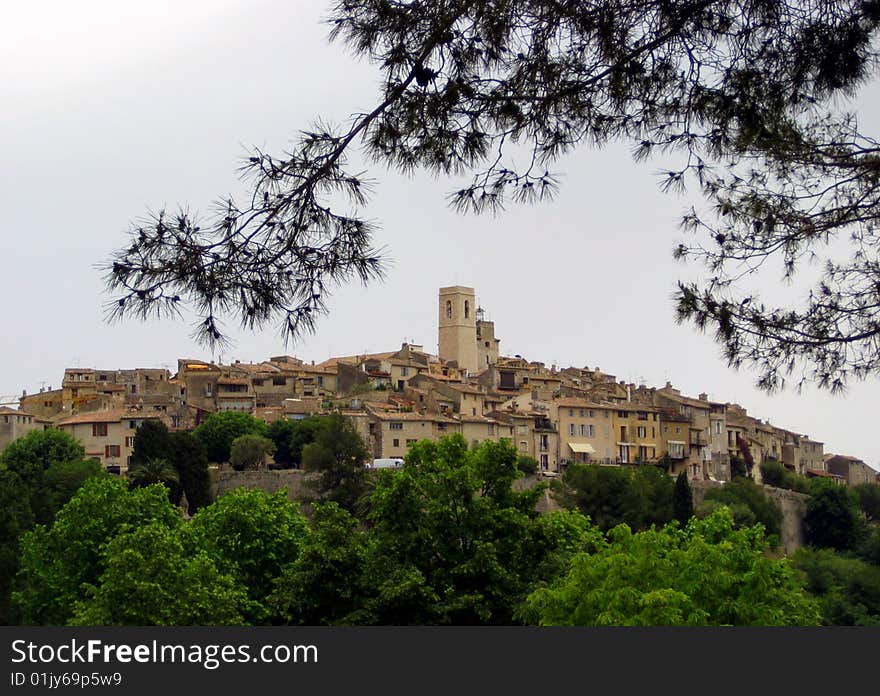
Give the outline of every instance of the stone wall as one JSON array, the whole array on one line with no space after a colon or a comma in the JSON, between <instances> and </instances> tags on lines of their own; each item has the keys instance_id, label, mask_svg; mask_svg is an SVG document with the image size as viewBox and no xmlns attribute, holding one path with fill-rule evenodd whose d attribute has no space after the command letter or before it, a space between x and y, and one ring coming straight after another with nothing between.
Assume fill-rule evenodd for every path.
<instances>
[{"instance_id":1,"label":"stone wall","mask_svg":"<svg viewBox=\"0 0 880 696\"><path fill-rule=\"evenodd\" d=\"M305 474L302 470L291 469L285 470L237 471L230 469L212 470L211 483L211 494L215 499L230 491L243 487L250 489L257 489L270 494L286 487L288 492L288 498L292 501L296 500L302 491Z\"/></svg>"}]
</instances>

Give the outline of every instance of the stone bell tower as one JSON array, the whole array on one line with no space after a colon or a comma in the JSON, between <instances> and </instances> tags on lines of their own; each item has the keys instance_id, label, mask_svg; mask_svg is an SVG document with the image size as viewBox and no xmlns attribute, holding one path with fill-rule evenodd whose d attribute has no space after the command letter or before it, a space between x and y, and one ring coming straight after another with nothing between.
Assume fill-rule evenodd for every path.
<instances>
[{"instance_id":1,"label":"stone bell tower","mask_svg":"<svg viewBox=\"0 0 880 696\"><path fill-rule=\"evenodd\" d=\"M478 368L476 314L475 292L473 288L458 286L452 286L439 289L439 355L441 359L456 362L459 368L465 369L470 373L476 373Z\"/></svg>"}]
</instances>

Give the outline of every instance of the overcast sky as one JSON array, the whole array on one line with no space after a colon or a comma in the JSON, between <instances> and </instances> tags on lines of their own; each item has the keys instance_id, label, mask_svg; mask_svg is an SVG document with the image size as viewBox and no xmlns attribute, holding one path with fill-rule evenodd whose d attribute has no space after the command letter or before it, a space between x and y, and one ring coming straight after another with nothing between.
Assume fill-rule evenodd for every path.
<instances>
[{"instance_id":1,"label":"overcast sky","mask_svg":"<svg viewBox=\"0 0 880 696\"><path fill-rule=\"evenodd\" d=\"M2 397L59 386L65 366L116 368L163 366L175 370L177 357L253 361L284 353L319 362L329 356L395 349L408 340L437 352L437 288L455 284L473 286L500 338L503 353L563 366L596 366L623 379L660 386L668 380L688 394L741 403L753 415L826 442L826 451L853 454L880 469L880 442L876 435L878 379L852 385L845 397L810 391L769 396L753 388L755 373L728 370L713 339L674 322L671 297L677 279L696 277L700 270L672 261L671 250L681 238L678 219L696 197L660 193L657 184L661 160L633 165L627 145L583 151L558 163L563 188L554 203L512 208L497 217L458 216L446 206L445 196L456 183L420 174L410 178L373 168L380 185L365 215L382 225L375 244L386 247L392 263L384 283L337 289L315 335L285 348L273 327L254 335L233 330L234 348L215 356L192 341L187 321L105 323L103 281L95 266L125 242L129 223L149 211L186 205L204 211L219 197L243 191L235 170L249 145L279 152L318 116L338 121L373 105L379 73L326 40L328 0L189 0L185 1L35 0L6 7L0 31L0 138L4 240L0 261L4 293L0 380ZM878 90L872 87L858 101L864 130L876 133ZM779 289L779 277L767 276L755 281L758 288Z\"/></svg>"}]
</instances>

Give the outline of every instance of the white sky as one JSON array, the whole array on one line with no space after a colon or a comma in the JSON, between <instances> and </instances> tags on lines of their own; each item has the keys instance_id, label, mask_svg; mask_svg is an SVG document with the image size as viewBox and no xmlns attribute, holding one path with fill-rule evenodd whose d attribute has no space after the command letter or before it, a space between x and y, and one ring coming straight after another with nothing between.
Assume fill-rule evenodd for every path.
<instances>
[{"instance_id":1,"label":"white sky","mask_svg":"<svg viewBox=\"0 0 880 696\"><path fill-rule=\"evenodd\" d=\"M502 341L502 352L552 364L598 367L623 379L660 386L668 380L691 396L705 390L713 400L740 402L753 415L826 442L826 451L853 454L880 470L880 440L874 435L879 380L853 384L843 398L810 391L769 396L753 388L754 373L729 371L710 337L674 323L671 296L677 280L700 272L672 261L681 213L698 197L661 194L655 175L662 161L634 165L625 146L578 153L556 165L564 174L561 193L553 203L513 208L495 218L456 215L444 203L455 183L420 174L410 179L374 167L379 189L365 214L382 225L375 243L386 247L393 263L383 284L339 288L315 335L285 349L273 327L254 335L232 330L236 346L226 354L213 356L191 340L187 321L103 323L104 287L95 265L124 243L129 222L152 210L185 206L205 211L216 198L242 190L235 171L248 146L282 150L318 116L339 121L374 104L378 73L326 40L329 0L189 0L183 1L33 0L5 8L0 30L0 198L6 243L0 254L0 276L5 297L0 348L0 396L59 386L65 366L114 368L162 366L175 370L177 357L253 361L284 353L315 361L334 355L394 349L409 339L436 352L437 288L453 284L472 285ZM862 122L870 133L878 115L875 87L861 99ZM777 276L760 279L769 291L779 288Z\"/></svg>"}]
</instances>

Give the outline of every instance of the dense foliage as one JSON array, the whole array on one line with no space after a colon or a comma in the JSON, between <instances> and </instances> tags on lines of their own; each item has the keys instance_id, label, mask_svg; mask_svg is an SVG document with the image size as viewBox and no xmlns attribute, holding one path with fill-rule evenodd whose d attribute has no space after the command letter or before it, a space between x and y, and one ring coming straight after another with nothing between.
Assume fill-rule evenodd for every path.
<instances>
[{"instance_id":1,"label":"dense foliage","mask_svg":"<svg viewBox=\"0 0 880 696\"><path fill-rule=\"evenodd\" d=\"M814 515L824 514L842 500L861 522L861 534L845 554L829 549L802 549L791 562L772 558L762 525L749 525L771 515L759 487L745 478L724 485L730 491L684 524L672 516L687 506L674 503L674 480L657 468L572 467L564 494L593 507L604 521L598 526L576 508L538 514L535 507L547 484L521 489L517 452L508 442L488 442L470 449L460 434L412 446L402 469L369 471L350 510L333 500L333 491L301 508L283 490L271 495L256 490L234 489L185 520L162 484L135 486L110 475L88 477L47 525L35 524L27 485L17 473L0 468L0 566L6 574L3 618L9 623L157 625L288 624L450 625L523 623L621 625L668 624L800 625L877 624L880 605L880 531L859 513L856 493L839 499L840 488L816 485ZM600 485L615 503L604 507L585 494ZM647 515L644 508L665 505L667 524ZM627 517L642 525L640 532L614 519ZM353 489L342 478L343 501Z\"/></svg>"},{"instance_id":2,"label":"dense foliage","mask_svg":"<svg viewBox=\"0 0 880 696\"><path fill-rule=\"evenodd\" d=\"M276 464L290 468L300 468L302 459L302 451L305 445L312 443L320 429L324 426L325 418L320 416L314 416L298 420L284 419L275 420L269 427L267 435L274 443L276 450L274 456Z\"/></svg>"},{"instance_id":3,"label":"dense foliage","mask_svg":"<svg viewBox=\"0 0 880 696\"><path fill-rule=\"evenodd\" d=\"M261 435L247 434L237 437L231 444L229 461L233 468L239 471L260 469L265 467L267 458L276 450L273 441Z\"/></svg>"},{"instance_id":4,"label":"dense foliage","mask_svg":"<svg viewBox=\"0 0 880 696\"><path fill-rule=\"evenodd\" d=\"M626 468L579 464L570 464L564 473L560 484L554 487L555 497L563 506L576 509L589 517L594 524L605 532L620 524L627 524L632 530L643 530L653 524L662 525L672 520L674 515L673 504L674 481L659 468L650 465Z\"/></svg>"},{"instance_id":5,"label":"dense foliage","mask_svg":"<svg viewBox=\"0 0 880 696\"><path fill-rule=\"evenodd\" d=\"M193 431L193 435L204 445L209 462L222 463L229 461L233 441L240 436L251 434L265 436L267 429L265 422L255 418L249 413L230 411L209 414L205 420Z\"/></svg>"},{"instance_id":6,"label":"dense foliage","mask_svg":"<svg viewBox=\"0 0 880 696\"><path fill-rule=\"evenodd\" d=\"M365 466L371 457L365 443L350 420L339 414L323 418L312 442L302 448L302 465L306 470L318 473L314 483L315 494L322 500L335 502L347 510L353 511L366 490L367 472Z\"/></svg>"},{"instance_id":7,"label":"dense foliage","mask_svg":"<svg viewBox=\"0 0 880 696\"><path fill-rule=\"evenodd\" d=\"M703 519L693 519L684 530L675 525L634 533L624 524L611 531L605 544L594 554L578 554L572 561L569 573L548 588L538 590L529 597L529 609L541 624L562 625L813 625L819 624L819 613L814 602L804 596L795 574L785 560L773 560L766 555L767 546L760 528L737 528L728 509L720 509Z\"/></svg>"},{"instance_id":8,"label":"dense foliage","mask_svg":"<svg viewBox=\"0 0 880 696\"><path fill-rule=\"evenodd\" d=\"M87 479L105 475L99 463L91 459L85 459L83 446L67 433L57 430L31 431L9 444L0 455L0 623L6 624L20 621L18 609L9 603L14 579L19 568L20 556L19 540L34 524L50 524L59 510L68 502Z\"/></svg>"},{"instance_id":9,"label":"dense foliage","mask_svg":"<svg viewBox=\"0 0 880 696\"><path fill-rule=\"evenodd\" d=\"M858 506L858 498L848 487L829 483L817 487L807 503L807 509L804 519L804 532L806 542L811 546L842 550L855 550L863 540L866 532L864 521Z\"/></svg>"},{"instance_id":10,"label":"dense foliage","mask_svg":"<svg viewBox=\"0 0 880 696\"><path fill-rule=\"evenodd\" d=\"M771 545L778 545L782 523L782 512L778 505L753 480L745 478L736 478L721 487L713 487L706 492L703 503L698 510L699 516L706 516L722 505L729 508L737 525L743 528L761 523Z\"/></svg>"},{"instance_id":11,"label":"dense foliage","mask_svg":"<svg viewBox=\"0 0 880 696\"><path fill-rule=\"evenodd\" d=\"M850 556L844 556L832 549L815 549L806 547L798 550L792 558L792 564L806 575L806 589L818 599L821 608L823 625L880 625L880 565Z\"/></svg>"}]
</instances>

